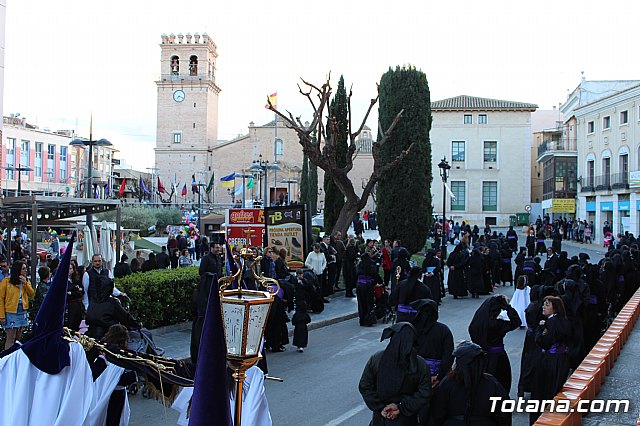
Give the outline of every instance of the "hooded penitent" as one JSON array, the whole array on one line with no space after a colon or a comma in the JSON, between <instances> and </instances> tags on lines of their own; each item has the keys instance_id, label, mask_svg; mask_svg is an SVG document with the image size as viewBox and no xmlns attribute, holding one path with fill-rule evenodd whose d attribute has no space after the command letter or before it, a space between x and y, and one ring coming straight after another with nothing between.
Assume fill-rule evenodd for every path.
<instances>
[{"instance_id":1,"label":"hooded penitent","mask_svg":"<svg viewBox=\"0 0 640 426\"><path fill-rule=\"evenodd\" d=\"M487 364L486 354L479 345L468 341L463 341L454 349L453 356L455 357L457 377L463 384L467 392L467 406L465 412L465 422L467 419L471 409L474 405L475 401L476 389L486 370Z\"/></svg>"},{"instance_id":2,"label":"hooded penitent","mask_svg":"<svg viewBox=\"0 0 640 426\"><path fill-rule=\"evenodd\" d=\"M439 316L438 311L438 306L436 302L430 299L420 299L411 303L410 306L417 311L417 313L412 323L416 329L419 335L427 334L437 321Z\"/></svg>"},{"instance_id":3,"label":"hooded penitent","mask_svg":"<svg viewBox=\"0 0 640 426\"><path fill-rule=\"evenodd\" d=\"M417 360L417 356L414 349L414 345L416 338L416 332L414 326L407 322L401 322L385 329L382 334L381 341L390 338L390 341L381 358L377 380L377 391L379 396L382 400L386 400L399 394L405 375L415 373L418 367Z\"/></svg>"},{"instance_id":4,"label":"hooded penitent","mask_svg":"<svg viewBox=\"0 0 640 426\"><path fill-rule=\"evenodd\" d=\"M43 372L50 374L57 374L65 367L70 365L69 342L62 339L66 303L69 268L75 237L74 233L64 254L55 275L34 322L33 335L32 339L21 347L33 365Z\"/></svg>"},{"instance_id":5,"label":"hooded penitent","mask_svg":"<svg viewBox=\"0 0 640 426\"><path fill-rule=\"evenodd\" d=\"M473 342L485 348L488 345L487 336L489 321L496 318L500 314L501 310L506 309L506 300L500 295L496 295L484 301L482 305L477 310L468 328L470 336Z\"/></svg>"}]
</instances>

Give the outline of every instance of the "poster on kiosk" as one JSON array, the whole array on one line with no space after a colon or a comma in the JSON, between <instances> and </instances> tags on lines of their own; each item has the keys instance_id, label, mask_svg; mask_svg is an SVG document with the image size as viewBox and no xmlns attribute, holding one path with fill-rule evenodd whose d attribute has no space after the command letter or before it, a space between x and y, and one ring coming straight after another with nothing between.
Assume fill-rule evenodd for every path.
<instances>
[{"instance_id":1,"label":"poster on kiosk","mask_svg":"<svg viewBox=\"0 0 640 426\"><path fill-rule=\"evenodd\" d=\"M228 209L226 212L226 237L228 242L231 247L237 246L241 248L250 247L262 247L265 227L265 218L263 209L256 209L249 208L245 209Z\"/></svg>"},{"instance_id":2,"label":"poster on kiosk","mask_svg":"<svg viewBox=\"0 0 640 426\"><path fill-rule=\"evenodd\" d=\"M311 237L310 232L311 228L309 215L305 205L294 205L288 206L267 207L265 210L266 228L265 239L265 245L274 248L275 253L279 253L282 248L286 251L286 261L290 269L296 270L304 266L305 258L310 249Z\"/></svg>"}]
</instances>

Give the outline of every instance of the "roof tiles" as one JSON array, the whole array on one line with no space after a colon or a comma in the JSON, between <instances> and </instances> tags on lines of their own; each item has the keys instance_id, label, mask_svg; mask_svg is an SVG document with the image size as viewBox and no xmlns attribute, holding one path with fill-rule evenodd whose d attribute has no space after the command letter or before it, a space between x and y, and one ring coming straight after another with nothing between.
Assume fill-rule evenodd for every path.
<instances>
[{"instance_id":1,"label":"roof tiles","mask_svg":"<svg viewBox=\"0 0 640 426\"><path fill-rule=\"evenodd\" d=\"M486 110L514 110L533 111L539 107L535 104L525 103L485 98L476 97L464 95L454 97L432 102L431 109L435 111L457 111Z\"/></svg>"}]
</instances>

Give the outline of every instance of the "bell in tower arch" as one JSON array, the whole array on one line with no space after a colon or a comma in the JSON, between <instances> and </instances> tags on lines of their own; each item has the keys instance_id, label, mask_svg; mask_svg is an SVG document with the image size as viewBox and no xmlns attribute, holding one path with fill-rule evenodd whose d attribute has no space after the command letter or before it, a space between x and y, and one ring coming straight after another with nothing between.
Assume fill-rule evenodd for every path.
<instances>
[{"instance_id":1,"label":"bell in tower arch","mask_svg":"<svg viewBox=\"0 0 640 426\"><path fill-rule=\"evenodd\" d=\"M171 73L175 75L178 75L179 73L179 59L177 56L173 56L171 59Z\"/></svg>"}]
</instances>

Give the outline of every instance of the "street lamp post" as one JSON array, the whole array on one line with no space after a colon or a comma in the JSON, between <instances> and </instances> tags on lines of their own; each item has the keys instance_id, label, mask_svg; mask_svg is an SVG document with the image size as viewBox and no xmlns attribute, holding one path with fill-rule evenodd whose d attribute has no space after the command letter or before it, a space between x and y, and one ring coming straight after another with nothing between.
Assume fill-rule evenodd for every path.
<instances>
[{"instance_id":1,"label":"street lamp post","mask_svg":"<svg viewBox=\"0 0 640 426\"><path fill-rule=\"evenodd\" d=\"M288 184L287 185L287 204L290 205L291 203L291 184L294 183L294 184L299 182L295 179L284 179L279 182L284 183Z\"/></svg>"},{"instance_id":2,"label":"street lamp post","mask_svg":"<svg viewBox=\"0 0 640 426\"><path fill-rule=\"evenodd\" d=\"M270 167L269 164L269 160L262 160L262 154L260 154L258 160L253 160L253 165L249 168L252 170L260 170L264 174L263 178L264 184L263 208L268 206L268 202L269 196L267 192L267 184L268 186L267 177L267 171Z\"/></svg>"},{"instance_id":3,"label":"street lamp post","mask_svg":"<svg viewBox=\"0 0 640 426\"><path fill-rule=\"evenodd\" d=\"M242 179L242 205L241 203L242 208L245 208L245 199L246 199L245 195L245 191L246 187L245 180L247 178L252 178L253 176L254 175L244 173L240 175L236 174L236 177L241 177Z\"/></svg>"},{"instance_id":4,"label":"street lamp post","mask_svg":"<svg viewBox=\"0 0 640 426\"><path fill-rule=\"evenodd\" d=\"M18 167L12 166L7 166L2 168L6 170L7 171L17 171L18 175L17 180L17 188L15 194L16 197L21 195L21 173L24 171L32 171L33 169L29 167L25 166L18 165Z\"/></svg>"},{"instance_id":5,"label":"street lamp post","mask_svg":"<svg viewBox=\"0 0 640 426\"><path fill-rule=\"evenodd\" d=\"M447 256L447 240L445 234L446 206L446 184L448 176L448 173L451 168L447 161L445 156L438 165L443 184L443 205L442 228L442 259L445 260Z\"/></svg>"},{"instance_id":6,"label":"street lamp post","mask_svg":"<svg viewBox=\"0 0 640 426\"><path fill-rule=\"evenodd\" d=\"M87 171L86 196L87 199L93 198L92 195L92 168L93 146L110 146L113 144L106 139L93 140L92 129L92 123L90 126L90 131L89 140L79 139L75 139L70 142L70 146L88 146L89 148L88 152ZM88 210L86 218L86 224L90 230L92 230L93 222L93 214Z\"/></svg>"}]
</instances>

